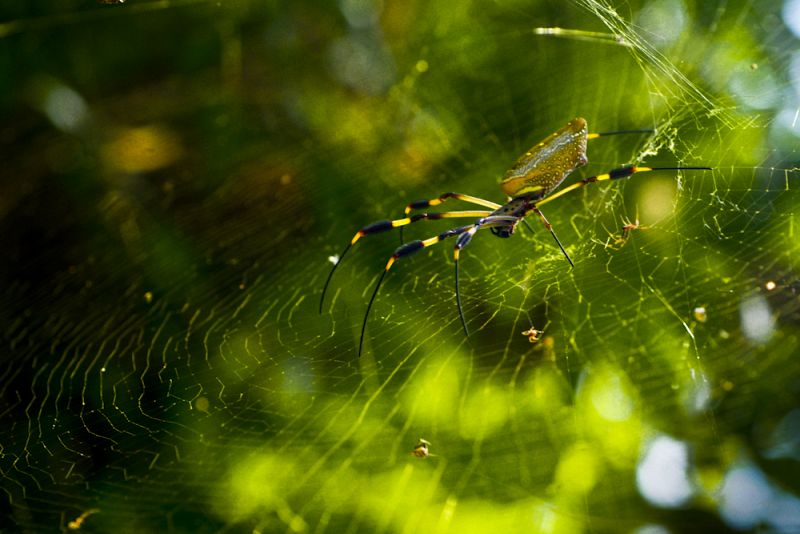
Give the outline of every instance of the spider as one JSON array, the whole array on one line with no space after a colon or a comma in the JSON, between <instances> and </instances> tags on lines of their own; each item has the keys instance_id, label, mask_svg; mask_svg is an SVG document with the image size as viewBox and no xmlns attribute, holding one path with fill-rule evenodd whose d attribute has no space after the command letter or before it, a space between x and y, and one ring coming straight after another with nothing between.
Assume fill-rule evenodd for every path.
<instances>
[{"instance_id":1,"label":"spider","mask_svg":"<svg viewBox=\"0 0 800 534\"><path fill-rule=\"evenodd\" d=\"M536 214L552 237L570 265L574 264L541 210L541 206L577 189L596 182L626 178L636 173L671 170L711 170L711 167L659 167L627 166L614 169L602 174L590 176L553 193L568 175L588 162L586 151L587 141L602 136L632 133L652 133L652 130L630 130L595 133L589 133L586 120L579 117L573 119L564 126L524 153L506 173L499 185L509 200L503 205L485 199L454 192L447 192L434 199L416 201L406 205L404 218L378 221L361 228L347 245L330 271L321 294L319 312L322 312L325 294L335 271L348 251L364 236L384 232L423 220L435 220L449 218L471 218L476 220L470 224L451 229L427 239L408 242L397 248L388 260L367 305L360 336L358 354L361 355L368 316L379 289L387 274L396 261L452 237L457 237L454 248L455 289L458 312L465 334L470 335L461 304L459 285L459 252L469 244L478 230L489 229L496 236L507 239L514 233L518 224L530 213ZM412 211L439 205L451 198L491 209L422 213L411 215Z\"/></svg>"},{"instance_id":2,"label":"spider","mask_svg":"<svg viewBox=\"0 0 800 534\"><path fill-rule=\"evenodd\" d=\"M537 343L541 339L541 335L545 332L541 330L538 330L533 326L528 330L521 332L521 334L528 337L530 343Z\"/></svg>"},{"instance_id":3,"label":"spider","mask_svg":"<svg viewBox=\"0 0 800 534\"><path fill-rule=\"evenodd\" d=\"M633 221L622 219L623 225L621 228L621 233L618 235L609 233L609 237L605 244L605 248L609 248L613 250L620 250L628 241L633 231L640 230L646 230L650 228L650 226L641 225L637 211L637 215Z\"/></svg>"}]
</instances>

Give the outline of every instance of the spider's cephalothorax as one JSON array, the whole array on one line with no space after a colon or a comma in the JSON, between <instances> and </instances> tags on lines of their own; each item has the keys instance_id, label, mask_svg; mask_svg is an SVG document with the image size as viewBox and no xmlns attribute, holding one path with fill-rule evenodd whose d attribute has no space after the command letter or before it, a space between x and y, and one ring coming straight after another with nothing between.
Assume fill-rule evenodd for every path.
<instances>
[{"instance_id":1,"label":"spider's cephalothorax","mask_svg":"<svg viewBox=\"0 0 800 534\"><path fill-rule=\"evenodd\" d=\"M525 214L534 203L527 196L523 196L512 199L506 204L502 206L490 213L489 217L504 216L509 216L515 219L511 223L505 224L499 224L490 227L492 233L496 236L503 238L511 237L514 233L518 224L522 221Z\"/></svg>"},{"instance_id":2,"label":"spider's cephalothorax","mask_svg":"<svg viewBox=\"0 0 800 534\"><path fill-rule=\"evenodd\" d=\"M457 236L454 253L456 298L459 314L465 333L468 331L461 304L458 279L459 251L467 246L478 230L488 228L498 237L511 237L520 221L527 224L524 218L531 213L535 213L550 233L569 263L574 264L540 209L541 206L569 192L594 182L625 178L640 172L663 170L711 170L707 167L647 167L627 166L614 169L606 173L590 176L553 193L568 175L589 162L586 155L587 141L602 136L627 133L652 133L652 130L632 130L596 133L588 133L586 119L576 118L524 153L506 173L499 186L510 199L503 205L476 197L452 192L445 193L434 199L417 201L406 206L404 218L379 221L364 227L356 233L330 271L321 295L319 308L321 313L326 291L336 269L351 246L364 236L403 227L421 220L435 220L449 218L473 218L473 223L448 230L428 239L408 242L396 249L386 264L369 301L362 326L358 352L360 357L369 312L387 272L396 261L450 237ZM424 213L409 216L411 211L439 205L450 198L491 209Z\"/></svg>"},{"instance_id":3,"label":"spider's cephalothorax","mask_svg":"<svg viewBox=\"0 0 800 534\"><path fill-rule=\"evenodd\" d=\"M516 229L516 223L503 226L491 227L491 231L494 235L498 237L505 238L511 237L514 233Z\"/></svg>"}]
</instances>

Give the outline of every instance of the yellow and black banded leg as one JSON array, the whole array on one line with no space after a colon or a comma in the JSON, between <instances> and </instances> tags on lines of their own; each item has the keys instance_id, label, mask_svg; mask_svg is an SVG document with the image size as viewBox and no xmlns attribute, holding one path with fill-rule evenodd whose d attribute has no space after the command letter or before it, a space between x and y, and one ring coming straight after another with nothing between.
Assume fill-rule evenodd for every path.
<instances>
[{"instance_id":1,"label":"yellow and black banded leg","mask_svg":"<svg viewBox=\"0 0 800 534\"><path fill-rule=\"evenodd\" d=\"M403 212L407 216L414 210L427 208L433 206L437 206L449 199L453 199L460 200L465 202L483 206L495 210L502 206L494 202L477 197L454 192L447 192L434 199L422 200L416 201L408 204ZM402 245L403 241L403 227L400 230L400 239Z\"/></svg>"},{"instance_id":2,"label":"yellow and black banded leg","mask_svg":"<svg viewBox=\"0 0 800 534\"><path fill-rule=\"evenodd\" d=\"M439 205L449 199L455 199L474 204L483 206L494 210L502 206L501 205L491 201L468 195L452 192L447 192L434 199L416 201L407 205L405 209L405 215L408 215L411 211Z\"/></svg>"},{"instance_id":3,"label":"yellow and black banded leg","mask_svg":"<svg viewBox=\"0 0 800 534\"><path fill-rule=\"evenodd\" d=\"M330 271L326 281L321 295L319 307L319 313L322 313L322 309L326 292L335 270L342 261L344 257L351 247L363 237L371 234L380 233L423 220L435 220L449 218L466 218L485 217L491 213L490 211L456 211L448 212L419 214L395 220L384 220L373 223L364 227L357 232L342 252Z\"/></svg>"},{"instance_id":4,"label":"yellow and black banded leg","mask_svg":"<svg viewBox=\"0 0 800 534\"><path fill-rule=\"evenodd\" d=\"M368 303L363 322L359 343L358 356L362 354L363 341L369 313L383 281L386 275L396 261L401 258L408 256L428 247L438 243L448 237L470 233L470 238L481 227L487 228L493 226L501 224L510 224L516 221L518 218L507 216L486 216L478 222L484 221L482 224L472 224L445 231L437 236L423 240L416 240L405 244L396 249L388 261L377 283Z\"/></svg>"},{"instance_id":5,"label":"yellow and black banded leg","mask_svg":"<svg viewBox=\"0 0 800 534\"><path fill-rule=\"evenodd\" d=\"M629 134L653 133L656 131L652 129L634 129L630 130L623 130L604 132L589 133L587 136L587 140L591 140L600 137L610 136L614 135Z\"/></svg>"},{"instance_id":6,"label":"yellow and black banded leg","mask_svg":"<svg viewBox=\"0 0 800 534\"><path fill-rule=\"evenodd\" d=\"M701 166L654 167L632 166L614 169L606 173L588 177L578 182L572 184L559 190L553 194L544 198L536 203L537 208L570 192L596 182L626 178L634 174L644 172L672 170L713 170L709 167Z\"/></svg>"},{"instance_id":7,"label":"yellow and black banded leg","mask_svg":"<svg viewBox=\"0 0 800 534\"><path fill-rule=\"evenodd\" d=\"M459 316L466 336L470 336L463 312L463 309L460 297L459 270L459 262L460 250L467 246L470 242L475 234L482 228L488 228L496 226L512 225L518 223L521 218L510 216L490 216L482 219L477 222L460 235L454 247L454 263L456 299Z\"/></svg>"},{"instance_id":8,"label":"yellow and black banded leg","mask_svg":"<svg viewBox=\"0 0 800 534\"><path fill-rule=\"evenodd\" d=\"M369 301L365 313L360 336L358 352L358 357L360 357L362 352L364 335L370 310L377 295L380 287L386 275L394 263L399 259L417 252L423 249L433 245L450 236L457 235L470 229L472 225L469 225L449 230L437 236L424 240L416 240L405 244L396 249L388 261L377 283Z\"/></svg>"}]
</instances>

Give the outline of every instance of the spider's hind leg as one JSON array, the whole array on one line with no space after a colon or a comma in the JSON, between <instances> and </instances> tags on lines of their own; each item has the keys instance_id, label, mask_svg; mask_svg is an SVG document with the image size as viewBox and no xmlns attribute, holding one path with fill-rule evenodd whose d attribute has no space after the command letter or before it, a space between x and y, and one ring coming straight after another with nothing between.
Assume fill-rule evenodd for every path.
<instances>
[{"instance_id":1,"label":"spider's hind leg","mask_svg":"<svg viewBox=\"0 0 800 534\"><path fill-rule=\"evenodd\" d=\"M539 200L532 207L530 211L534 211L539 215L546 227L551 233L559 247L567 258L571 265L574 265L553 231L551 226L539 209L540 206L552 201L570 192L593 183L610 180L615 180L627 178L638 173L657 171L678 170L713 170L709 167L701 166L652 167L638 166L627 166L614 169L602 174L587 177L577 182L571 184L544 198Z\"/></svg>"}]
</instances>

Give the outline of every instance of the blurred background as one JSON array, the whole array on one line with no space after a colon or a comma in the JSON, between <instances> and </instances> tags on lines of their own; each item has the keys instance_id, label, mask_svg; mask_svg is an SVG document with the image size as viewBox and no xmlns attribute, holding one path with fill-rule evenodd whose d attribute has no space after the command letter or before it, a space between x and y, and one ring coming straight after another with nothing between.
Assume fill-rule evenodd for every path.
<instances>
[{"instance_id":1,"label":"blurred background","mask_svg":"<svg viewBox=\"0 0 800 534\"><path fill-rule=\"evenodd\" d=\"M800 133L800 0L682 0L340 1L41 0L0 7L0 76L2 341L0 379L0 530L11 532L627 532L641 534L724 531L800 532L800 434L798 148ZM564 183L627 164L710 166L713 171L656 171L584 188L547 205L544 211L576 265L571 268L537 219L505 241L481 231L461 255L461 293L471 337L462 334L453 287L452 240L402 259L389 272L367 323L363 356L356 355L367 300L399 237L393 233L364 237L335 272L321 315L318 301L328 273L358 229L377 220L399 218L408 202L455 191L503 203L498 181L519 155L576 116L587 118L590 130L653 129L589 141L589 164ZM471 220L422 221L405 229L405 239L424 239ZM452 199L436 210L476 208Z\"/></svg>"}]
</instances>

